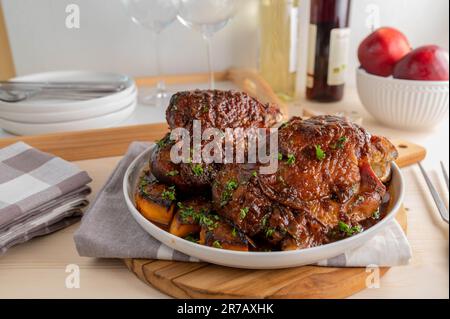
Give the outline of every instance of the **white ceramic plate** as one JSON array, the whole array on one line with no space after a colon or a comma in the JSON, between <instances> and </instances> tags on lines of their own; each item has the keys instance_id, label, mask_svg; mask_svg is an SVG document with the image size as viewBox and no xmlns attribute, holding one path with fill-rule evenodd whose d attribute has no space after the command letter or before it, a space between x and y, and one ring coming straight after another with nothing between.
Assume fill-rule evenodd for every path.
<instances>
[{"instance_id":1,"label":"white ceramic plate","mask_svg":"<svg viewBox=\"0 0 450 319\"><path fill-rule=\"evenodd\" d=\"M87 109L77 109L66 112L38 112L30 113L18 112L0 111L0 118L9 121L43 124L50 123L67 122L87 119L104 115L116 112L131 104L137 100L137 90L133 89L129 95L115 102L108 103Z\"/></svg>"},{"instance_id":2,"label":"white ceramic plate","mask_svg":"<svg viewBox=\"0 0 450 319\"><path fill-rule=\"evenodd\" d=\"M80 71L59 71L57 72L49 72L30 75L14 78L12 81L77 81L105 81L109 82L116 81L124 81L126 84L126 89L117 93L94 99L85 101L69 101L63 100L59 101L51 100L46 101L40 100L27 100L15 103L10 103L0 102L0 118L2 112L27 113L48 113L84 111L85 118L89 117L95 109L99 107L105 109L109 109L112 105L116 105L118 101L131 95L136 88L135 84L133 79L127 76L113 73L98 72Z\"/></svg>"},{"instance_id":3,"label":"white ceramic plate","mask_svg":"<svg viewBox=\"0 0 450 319\"><path fill-rule=\"evenodd\" d=\"M129 117L134 111L136 107L136 100L118 111L97 117L81 120L65 122L49 123L41 124L43 123L31 123L10 121L0 118L0 127L9 132L18 135L34 135L52 133L71 131L76 131L110 127L119 124Z\"/></svg>"},{"instance_id":4,"label":"white ceramic plate","mask_svg":"<svg viewBox=\"0 0 450 319\"><path fill-rule=\"evenodd\" d=\"M212 263L231 267L255 269L272 269L293 267L311 264L326 259L339 255L347 251L360 246L370 239L386 226L395 216L399 210L403 201L404 191L403 179L399 168L395 163L391 164L393 173L391 185L394 189L391 207L385 218L381 221L372 227L359 234L343 240L317 247L293 251L267 252L243 252L213 248L197 244L191 242L175 236L161 229L142 216L135 206L134 195L138 181L143 169L147 168L152 149L148 149L136 158L130 165L125 174L123 182L123 189L126 202L130 212L134 218L142 227L146 231L155 238L171 248L204 261Z\"/></svg>"}]
</instances>

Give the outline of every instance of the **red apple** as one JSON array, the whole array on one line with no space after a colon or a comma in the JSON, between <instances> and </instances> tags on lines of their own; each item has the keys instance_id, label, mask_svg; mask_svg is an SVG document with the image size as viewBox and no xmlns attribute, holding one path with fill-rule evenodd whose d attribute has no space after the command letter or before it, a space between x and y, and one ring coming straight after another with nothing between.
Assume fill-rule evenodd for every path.
<instances>
[{"instance_id":1,"label":"red apple","mask_svg":"<svg viewBox=\"0 0 450 319\"><path fill-rule=\"evenodd\" d=\"M393 76L398 79L433 81L449 81L449 53L445 50L435 45L429 45L427 46L419 47L408 54L395 66Z\"/></svg>"},{"instance_id":2,"label":"red apple","mask_svg":"<svg viewBox=\"0 0 450 319\"><path fill-rule=\"evenodd\" d=\"M358 50L358 57L363 69L372 74L386 77L392 75L394 67L399 60L400 60L412 50L408 40L404 34L394 28L386 27L382 27L375 31L362 41Z\"/></svg>"}]
</instances>

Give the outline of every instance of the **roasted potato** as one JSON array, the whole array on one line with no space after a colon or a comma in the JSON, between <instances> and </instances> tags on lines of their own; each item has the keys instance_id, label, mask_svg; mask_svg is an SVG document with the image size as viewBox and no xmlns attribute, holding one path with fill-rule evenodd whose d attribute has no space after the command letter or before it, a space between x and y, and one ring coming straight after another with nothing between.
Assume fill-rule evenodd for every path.
<instances>
[{"instance_id":1,"label":"roasted potato","mask_svg":"<svg viewBox=\"0 0 450 319\"><path fill-rule=\"evenodd\" d=\"M249 244L247 239L245 235L244 235L235 228L228 223L220 219L209 225L203 225L200 234L200 239L198 243L216 248L231 250L242 251L249 251Z\"/></svg>"},{"instance_id":2,"label":"roasted potato","mask_svg":"<svg viewBox=\"0 0 450 319\"><path fill-rule=\"evenodd\" d=\"M199 224L194 222L191 217L188 222L187 221L181 217L181 215L179 211L174 215L174 217L171 222L169 232L174 235L183 238L191 234L195 234L199 233L201 228Z\"/></svg>"},{"instance_id":3,"label":"roasted potato","mask_svg":"<svg viewBox=\"0 0 450 319\"><path fill-rule=\"evenodd\" d=\"M154 202L138 193L136 196L136 207L144 217L153 222L168 226L172 220L173 215L175 206L174 204L170 204L170 206L165 206Z\"/></svg>"},{"instance_id":4,"label":"roasted potato","mask_svg":"<svg viewBox=\"0 0 450 319\"><path fill-rule=\"evenodd\" d=\"M136 206L143 216L153 222L168 226L173 218L175 208L176 190L174 186L167 186L155 180L152 176L147 173L145 173L141 178L135 198Z\"/></svg>"},{"instance_id":5,"label":"roasted potato","mask_svg":"<svg viewBox=\"0 0 450 319\"><path fill-rule=\"evenodd\" d=\"M195 198L191 199L180 202L177 205L177 211L171 223L170 227L169 232L179 237L185 237L192 234L198 234L201 228L200 223L204 218L211 210L211 205L210 201L204 198L200 197Z\"/></svg>"}]
</instances>

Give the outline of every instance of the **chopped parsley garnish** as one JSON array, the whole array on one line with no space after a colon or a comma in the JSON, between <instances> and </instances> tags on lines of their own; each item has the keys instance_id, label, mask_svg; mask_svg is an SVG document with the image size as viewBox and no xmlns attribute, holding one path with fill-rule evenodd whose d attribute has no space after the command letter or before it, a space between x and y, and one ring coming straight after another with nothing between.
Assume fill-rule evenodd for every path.
<instances>
[{"instance_id":1,"label":"chopped parsley garnish","mask_svg":"<svg viewBox=\"0 0 450 319\"><path fill-rule=\"evenodd\" d=\"M232 180L230 181L228 181L226 185L226 189L229 190L234 190L238 187L238 183L236 181Z\"/></svg>"},{"instance_id":2,"label":"chopped parsley garnish","mask_svg":"<svg viewBox=\"0 0 450 319\"><path fill-rule=\"evenodd\" d=\"M147 175L143 175L140 180L139 183L139 190L142 195L149 196L148 192L146 188L150 183L151 182L147 179Z\"/></svg>"},{"instance_id":3,"label":"chopped parsley garnish","mask_svg":"<svg viewBox=\"0 0 450 319\"><path fill-rule=\"evenodd\" d=\"M380 219L381 216L380 211L378 208L373 214L372 216L374 220L375 218L376 220Z\"/></svg>"},{"instance_id":4,"label":"chopped parsley garnish","mask_svg":"<svg viewBox=\"0 0 450 319\"><path fill-rule=\"evenodd\" d=\"M222 248L222 246L220 242L220 241L217 240L213 242L212 245L214 248Z\"/></svg>"},{"instance_id":5,"label":"chopped parsley garnish","mask_svg":"<svg viewBox=\"0 0 450 319\"><path fill-rule=\"evenodd\" d=\"M168 172L167 171L166 176L173 176L171 177L179 175L179 171L177 170L173 170Z\"/></svg>"},{"instance_id":6,"label":"chopped parsley garnish","mask_svg":"<svg viewBox=\"0 0 450 319\"><path fill-rule=\"evenodd\" d=\"M236 228L233 228L231 232L231 234L234 238L235 237L237 236L237 232Z\"/></svg>"},{"instance_id":7,"label":"chopped parsley garnish","mask_svg":"<svg viewBox=\"0 0 450 319\"><path fill-rule=\"evenodd\" d=\"M289 154L287 160L287 164L292 165L294 164L296 160L295 155L291 154Z\"/></svg>"},{"instance_id":8,"label":"chopped parsley garnish","mask_svg":"<svg viewBox=\"0 0 450 319\"><path fill-rule=\"evenodd\" d=\"M167 189L163 191L161 195L162 199L166 200L173 201L176 199L175 186L172 186Z\"/></svg>"},{"instance_id":9,"label":"chopped parsley garnish","mask_svg":"<svg viewBox=\"0 0 450 319\"><path fill-rule=\"evenodd\" d=\"M192 235L187 235L189 236L184 237L184 239L194 243L198 243L198 239Z\"/></svg>"},{"instance_id":10,"label":"chopped parsley garnish","mask_svg":"<svg viewBox=\"0 0 450 319\"><path fill-rule=\"evenodd\" d=\"M352 229L353 233L360 233L364 230L363 229L361 225L356 225L358 226L354 226L350 229Z\"/></svg>"},{"instance_id":11,"label":"chopped parsley garnish","mask_svg":"<svg viewBox=\"0 0 450 319\"><path fill-rule=\"evenodd\" d=\"M168 139L169 138L165 137L164 138L160 140L157 142L156 143L159 148L161 148L165 147L168 143Z\"/></svg>"},{"instance_id":12,"label":"chopped parsley garnish","mask_svg":"<svg viewBox=\"0 0 450 319\"><path fill-rule=\"evenodd\" d=\"M204 105L202 108L202 113L206 113L210 110L209 109L208 105Z\"/></svg>"},{"instance_id":13,"label":"chopped parsley garnish","mask_svg":"<svg viewBox=\"0 0 450 319\"><path fill-rule=\"evenodd\" d=\"M190 217L193 223L197 223L200 225L207 226L208 230L212 230L218 226L217 220L220 218L216 215L208 215L206 210L202 210L199 212L195 211L192 207L187 207L183 205L180 201L177 205L180 210L180 216L183 222L188 223Z\"/></svg>"},{"instance_id":14,"label":"chopped parsley garnish","mask_svg":"<svg viewBox=\"0 0 450 319\"><path fill-rule=\"evenodd\" d=\"M140 182L139 183L139 187L141 190L150 183L147 178L146 175L143 175L141 178Z\"/></svg>"},{"instance_id":15,"label":"chopped parsley garnish","mask_svg":"<svg viewBox=\"0 0 450 319\"><path fill-rule=\"evenodd\" d=\"M195 176L200 176L202 175L204 171L201 165L202 164L196 164L192 166L192 170Z\"/></svg>"},{"instance_id":16,"label":"chopped parsley garnish","mask_svg":"<svg viewBox=\"0 0 450 319\"><path fill-rule=\"evenodd\" d=\"M355 234L355 233L359 233L363 231L363 228L359 225L351 227L351 226L342 221L339 221L338 227L340 231L346 234L346 235L351 236Z\"/></svg>"},{"instance_id":17,"label":"chopped parsley garnish","mask_svg":"<svg viewBox=\"0 0 450 319\"><path fill-rule=\"evenodd\" d=\"M278 160L280 160L280 162L283 158L283 154L282 153L278 153Z\"/></svg>"},{"instance_id":18,"label":"chopped parsley garnish","mask_svg":"<svg viewBox=\"0 0 450 319\"><path fill-rule=\"evenodd\" d=\"M326 156L326 154L322 149L320 145L316 145L315 148L316 158L320 161L324 160Z\"/></svg>"},{"instance_id":19,"label":"chopped parsley garnish","mask_svg":"<svg viewBox=\"0 0 450 319\"><path fill-rule=\"evenodd\" d=\"M348 139L346 136L343 136L339 138L337 142L334 146L334 148L340 149L344 148L345 143L349 140Z\"/></svg>"},{"instance_id":20,"label":"chopped parsley garnish","mask_svg":"<svg viewBox=\"0 0 450 319\"><path fill-rule=\"evenodd\" d=\"M339 222L338 226L340 231L347 233L350 231L351 227L347 224L342 221L339 221Z\"/></svg>"},{"instance_id":21,"label":"chopped parsley garnish","mask_svg":"<svg viewBox=\"0 0 450 319\"><path fill-rule=\"evenodd\" d=\"M267 228L265 233L266 237L272 237L275 232L275 229L273 228Z\"/></svg>"},{"instance_id":22,"label":"chopped parsley garnish","mask_svg":"<svg viewBox=\"0 0 450 319\"><path fill-rule=\"evenodd\" d=\"M257 171L253 171L252 174L253 177L257 177Z\"/></svg>"},{"instance_id":23,"label":"chopped parsley garnish","mask_svg":"<svg viewBox=\"0 0 450 319\"><path fill-rule=\"evenodd\" d=\"M212 217L207 216L207 215L202 214L200 215L199 224L202 225L203 225L208 228L209 232L210 231L214 229L218 226L217 220L219 216L215 215ZM216 221L214 221L215 219Z\"/></svg>"},{"instance_id":24,"label":"chopped parsley garnish","mask_svg":"<svg viewBox=\"0 0 450 319\"><path fill-rule=\"evenodd\" d=\"M228 202L232 197L233 191L238 188L238 183L232 179L225 184L225 189L222 194L221 201L221 206L223 206L227 204Z\"/></svg>"},{"instance_id":25,"label":"chopped parsley garnish","mask_svg":"<svg viewBox=\"0 0 450 319\"><path fill-rule=\"evenodd\" d=\"M262 226L265 227L267 223L268 217L270 216L266 215L265 215L262 220L261 223Z\"/></svg>"},{"instance_id":26,"label":"chopped parsley garnish","mask_svg":"<svg viewBox=\"0 0 450 319\"><path fill-rule=\"evenodd\" d=\"M192 221L196 221L196 213L192 207L186 207L181 203L180 202L176 205L179 207L180 211L180 216L183 222L188 222L188 219L191 218L194 220Z\"/></svg>"},{"instance_id":27,"label":"chopped parsley garnish","mask_svg":"<svg viewBox=\"0 0 450 319\"><path fill-rule=\"evenodd\" d=\"M247 215L249 211L249 207L243 207L245 208L241 208L240 211L240 216L239 216L242 221L243 218L244 220Z\"/></svg>"}]
</instances>

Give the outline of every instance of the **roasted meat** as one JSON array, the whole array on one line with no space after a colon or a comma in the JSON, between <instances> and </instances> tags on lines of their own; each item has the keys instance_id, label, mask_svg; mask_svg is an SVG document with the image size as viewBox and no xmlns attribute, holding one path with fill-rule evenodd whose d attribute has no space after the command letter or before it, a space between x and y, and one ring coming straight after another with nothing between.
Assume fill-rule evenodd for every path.
<instances>
[{"instance_id":1,"label":"roasted meat","mask_svg":"<svg viewBox=\"0 0 450 319\"><path fill-rule=\"evenodd\" d=\"M171 130L180 127L192 130L193 120L197 120L201 121L202 128L216 128L221 129L241 127L243 128L258 127L271 127L281 120L281 114L276 106L269 104L263 104L243 92L214 90L196 90L176 93L172 97L166 113L166 118Z\"/></svg>"},{"instance_id":2,"label":"roasted meat","mask_svg":"<svg viewBox=\"0 0 450 319\"><path fill-rule=\"evenodd\" d=\"M150 167L153 174L159 181L167 184L174 185L179 189L181 193L195 193L208 192L213 179L217 171L217 165L214 163L209 164L203 163L180 163L176 164L171 160L170 151L175 142L170 140L170 136L169 134L159 141L157 146L152 155L150 161Z\"/></svg>"},{"instance_id":3,"label":"roasted meat","mask_svg":"<svg viewBox=\"0 0 450 319\"><path fill-rule=\"evenodd\" d=\"M380 178L385 178L386 168L396 156L395 146L382 137L372 137L362 128L340 117L322 116L306 120L294 118L282 126L279 131L279 147L280 151L278 169L274 174L249 174L244 165L230 165L217 174L212 193L215 206L220 215L230 220L250 236L260 235L275 244L281 243L281 249L310 247L326 243L329 239L328 234L337 229L347 226L359 230L361 222L371 217L378 210L386 193L386 188ZM379 167L380 176L373 170L372 166ZM230 181L234 187L231 191ZM247 214L241 214L244 209Z\"/></svg>"},{"instance_id":4,"label":"roasted meat","mask_svg":"<svg viewBox=\"0 0 450 319\"><path fill-rule=\"evenodd\" d=\"M162 207L152 220L161 220L167 224L164 212L168 210L174 215L170 225L170 232L181 237L193 237L194 241L218 248L241 250L290 250L317 246L355 234L374 224L380 217L380 208L387 203L389 198L386 185L389 181L391 162L397 158L397 150L386 138L370 135L366 130L342 117L332 116L319 116L306 119L295 117L282 125L274 137L278 136L278 170L269 174L262 174L260 169L265 163L196 163L189 161L185 163L174 163L170 156L172 148L178 140L172 141L169 134L159 142L150 160L150 169L156 180L143 186L148 194L140 193L141 198L152 199ZM206 91L181 92L174 95L167 110L167 121L171 129L182 127L193 133L193 120L199 120L203 130L207 128L268 128L276 124L279 119L279 112L274 106L262 104L244 93L219 91ZM169 201L167 197L172 190L177 198ZM209 141L201 141L202 150Z\"/></svg>"},{"instance_id":5,"label":"roasted meat","mask_svg":"<svg viewBox=\"0 0 450 319\"><path fill-rule=\"evenodd\" d=\"M184 128L192 132L194 120L200 120L202 132L208 128L216 128L223 131L228 128L267 128L276 124L282 118L278 108L273 105L261 103L247 94L242 92L211 90L202 91L198 90L191 92L180 92L172 96L166 115L167 121L171 129ZM158 142L158 147L152 155L151 164L152 172L159 181L175 185L184 193L201 192L208 192L217 172L221 169L222 165L214 163L208 164L203 161L199 163L194 161L187 163L174 164L170 157L170 149L177 141L170 140L170 133ZM225 156L225 138L218 145L222 150L222 163ZM246 142L234 142L233 147L237 148L237 144L241 145L246 155ZM212 140L202 140L200 151Z\"/></svg>"}]
</instances>

